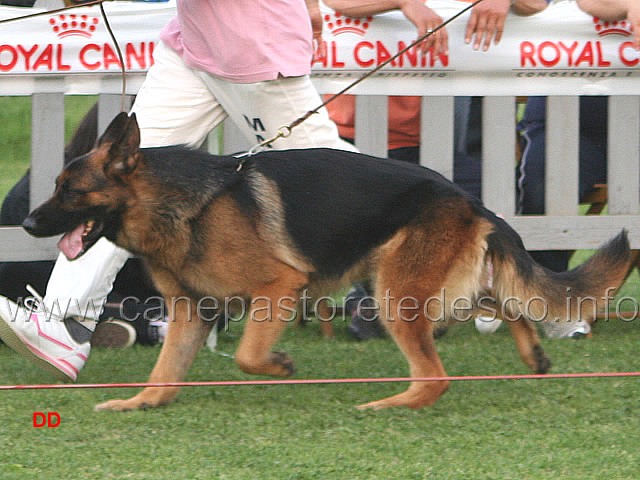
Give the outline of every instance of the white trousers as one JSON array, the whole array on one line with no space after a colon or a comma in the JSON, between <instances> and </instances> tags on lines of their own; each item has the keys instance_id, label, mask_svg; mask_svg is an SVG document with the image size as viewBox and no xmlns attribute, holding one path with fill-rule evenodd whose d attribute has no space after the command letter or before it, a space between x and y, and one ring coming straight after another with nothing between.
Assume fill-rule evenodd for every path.
<instances>
[{"instance_id":1,"label":"white trousers","mask_svg":"<svg viewBox=\"0 0 640 480\"><path fill-rule=\"evenodd\" d=\"M154 51L154 64L150 69L133 106L141 131L141 147L149 147L182 144L197 148L203 143L209 132L228 116L242 131L252 145L262 138L272 138L279 127L290 123L323 102L307 76L287 78L250 84L232 83L188 67L174 51L160 43ZM85 319L87 328L93 328L117 274L129 257L128 252L102 238L79 259L70 261L60 254L49 281L44 299L45 305L64 316L74 315ZM340 139L335 125L329 118L327 110L323 109L292 130L291 136L274 141L273 147L278 149L324 147L356 151L354 147Z\"/></svg>"}]
</instances>

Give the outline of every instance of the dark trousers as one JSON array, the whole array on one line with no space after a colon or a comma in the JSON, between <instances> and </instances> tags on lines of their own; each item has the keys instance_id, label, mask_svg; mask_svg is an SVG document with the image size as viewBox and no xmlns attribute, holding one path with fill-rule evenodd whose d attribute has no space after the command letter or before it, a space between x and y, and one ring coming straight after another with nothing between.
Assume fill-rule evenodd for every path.
<instances>
[{"instance_id":1,"label":"dark trousers","mask_svg":"<svg viewBox=\"0 0 640 480\"><path fill-rule=\"evenodd\" d=\"M519 126L522 133L522 156L518 172L518 214L545 214L545 137L546 115L546 97L530 97L527 103L524 116ZM579 149L579 197L581 201L592 189L594 184L607 182L607 97L580 97ZM531 255L540 264L554 271L565 271L568 267L570 251L549 250L551 251L531 251Z\"/></svg>"}]
</instances>

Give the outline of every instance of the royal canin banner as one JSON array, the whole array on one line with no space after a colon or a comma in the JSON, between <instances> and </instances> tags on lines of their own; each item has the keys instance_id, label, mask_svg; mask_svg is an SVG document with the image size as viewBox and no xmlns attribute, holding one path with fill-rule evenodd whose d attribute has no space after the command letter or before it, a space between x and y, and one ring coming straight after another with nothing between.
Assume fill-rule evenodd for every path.
<instances>
[{"instance_id":1,"label":"royal canin banner","mask_svg":"<svg viewBox=\"0 0 640 480\"><path fill-rule=\"evenodd\" d=\"M485 52L475 50L463 41L469 11L447 26L449 37L449 55L440 55L430 52L423 56L411 49L355 88L351 93L411 95L522 95L553 94L560 95L597 94L640 95L640 53L633 48L631 27L626 21L608 23L583 13L572 0L559 0L535 16L523 17L509 14L501 42ZM98 7L92 6L7 23L0 25L0 94L4 80L28 77L75 77L95 81L96 77L116 77L120 71L120 62ZM397 53L415 40L417 34L414 26L398 11L358 19L345 17L323 6L324 34L328 52L327 58L314 64L312 70L313 81L323 93L336 92ZM175 13L175 2L106 2L104 6L111 26L124 56L125 68L135 77L141 77L153 62L152 55L161 29ZM450 0L429 0L428 4L445 20L467 7L468 3ZM5 19L33 13L39 10L0 6L0 18ZM75 94L83 88L75 83Z\"/></svg>"}]
</instances>

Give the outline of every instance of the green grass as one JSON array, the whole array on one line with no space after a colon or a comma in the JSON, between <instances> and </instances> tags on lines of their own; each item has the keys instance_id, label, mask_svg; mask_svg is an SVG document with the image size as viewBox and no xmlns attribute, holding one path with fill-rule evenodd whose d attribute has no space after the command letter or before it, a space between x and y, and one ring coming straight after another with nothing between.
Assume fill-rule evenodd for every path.
<instances>
[{"instance_id":1,"label":"green grass","mask_svg":"<svg viewBox=\"0 0 640 480\"><path fill-rule=\"evenodd\" d=\"M405 384L196 387L183 389L175 403L158 409L125 413L93 412L93 404L133 393L136 389L1 392L0 423L0 477L4 479L50 478L117 479L434 479L640 479L638 378L456 382L434 406L417 411L405 409L359 412L353 405L398 393ZM376 377L407 376L404 358L389 339L358 343L347 339L343 323L337 324L337 339L329 341L321 339L317 322L304 329L289 329L278 346L296 357L299 378ZM556 372L639 371L640 365L636 354L640 333L636 324L616 321L597 325L593 339L544 341L544 347L553 359ZM527 374L506 329L501 328L494 336L481 336L467 323L454 329L437 343L446 369L452 375ZM79 381L92 383L145 381L159 348L138 346L125 350L95 350ZM203 349L188 376L189 381L254 379L240 372L231 360ZM0 349L0 384L37 384L51 381L34 367L4 347ZM56 411L62 420L58 428L33 428L32 413ZM233 325L230 334L222 334L219 349L233 352L241 326Z\"/></svg>"},{"instance_id":2,"label":"green grass","mask_svg":"<svg viewBox=\"0 0 640 480\"><path fill-rule=\"evenodd\" d=\"M376 384L214 387L184 388L174 403L164 408L118 414L92 411L95 404L115 397L132 396L138 389L108 389L21 391L0 391L0 479L14 479L340 479L630 479L640 479L640 422L637 378L453 382L449 392L433 406L419 411L396 409L377 412L359 412L354 405L392 395L407 387L402 384ZM288 351L297 360L297 378L390 377L408 375L406 361L389 339L356 343L347 337L344 321L336 325L337 338L331 342L321 338L317 321L305 329L288 329L277 348ZM593 337L580 340L543 340L543 346L553 360L555 372L640 371L637 347L640 342L638 323L615 321L596 323ZM504 326L493 336L480 336L470 324L461 324L437 343L445 368L450 375L528 374ZM0 134L0 178L4 192L20 177L28 165L30 112L25 99L1 99L0 113L6 127ZM85 383L98 383L146 381L160 348L136 346L125 350L94 350L78 381ZM256 379L240 372L232 360L203 349L197 357L187 381ZM0 344L0 385L51 383L49 377ZM62 422L57 428L33 428L33 412L57 412ZM74 97L67 101L79 104L69 109L68 125L74 125L94 100ZM232 353L237 344L241 325L232 325L232 331L221 335L219 350ZM640 281L635 273L619 295L639 297Z\"/></svg>"}]
</instances>

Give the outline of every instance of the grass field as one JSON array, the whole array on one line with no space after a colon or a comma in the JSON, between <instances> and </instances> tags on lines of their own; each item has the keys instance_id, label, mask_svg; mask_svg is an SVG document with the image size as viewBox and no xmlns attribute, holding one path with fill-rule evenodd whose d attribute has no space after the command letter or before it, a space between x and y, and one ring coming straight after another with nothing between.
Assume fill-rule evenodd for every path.
<instances>
[{"instance_id":1,"label":"grass field","mask_svg":"<svg viewBox=\"0 0 640 480\"><path fill-rule=\"evenodd\" d=\"M175 403L155 410L124 413L94 413L92 405L111 398L134 394L134 389L1 392L0 423L0 479L63 478L102 479L520 479L640 479L638 378L596 379L456 382L434 406L418 411L399 409L361 413L353 405L402 391L404 384L210 387L184 388ZM322 340L316 323L307 329L289 329L278 347L291 353L297 361L297 378L386 377L408 375L404 359L389 339L358 343L347 338L342 324L337 326L338 338L332 341ZM637 352L640 334L636 324L617 321L596 326L594 338L579 340L546 340L543 346L554 360L555 372L639 371ZM527 374L505 328L490 336L480 336L471 325L465 323L437 342L449 375ZM138 346L125 350L95 350L79 381L92 383L145 381L159 348ZM188 376L189 381L250 379L228 359L203 349ZM40 384L51 380L6 348L0 348L0 384ZM61 419L57 428L33 428L33 412L57 412ZM239 325L220 339L220 351L232 351L238 341Z\"/></svg>"},{"instance_id":2,"label":"grass field","mask_svg":"<svg viewBox=\"0 0 640 480\"><path fill-rule=\"evenodd\" d=\"M117 414L92 411L95 404L112 398L133 395L138 389L100 389L41 391L0 391L0 479L278 479L499 479L640 479L640 378L457 381L434 406L418 411L395 409L376 412L355 410L354 405L391 395L406 388L406 384L379 384L205 387L184 388L174 404L153 410ZM404 357L389 339L353 342L342 321L335 323L336 338L330 342L321 338L317 321L306 328L288 328L278 346L297 359L297 378L401 377L409 375ZM593 337L579 340L543 340L543 346L553 360L555 373L640 371L640 328L636 322L613 321L596 323ZM471 324L460 324L436 343L449 375L528 374L504 325L492 336L479 335ZM160 348L135 346L125 350L94 350L79 379L80 383L145 382ZM11 185L27 167L29 134L18 128L0 134L2 180ZM204 349L198 356L186 380L192 381L253 379L239 370L232 360ZM49 377L0 344L0 385L52 383ZM29 115L16 99L0 99L0 115L6 127L22 118L28 127ZM241 324L231 324L231 330L220 335L219 351L233 353L241 332ZM57 428L33 427L33 412L56 412L61 420ZM639 298L640 282L635 274L619 295Z\"/></svg>"}]
</instances>

